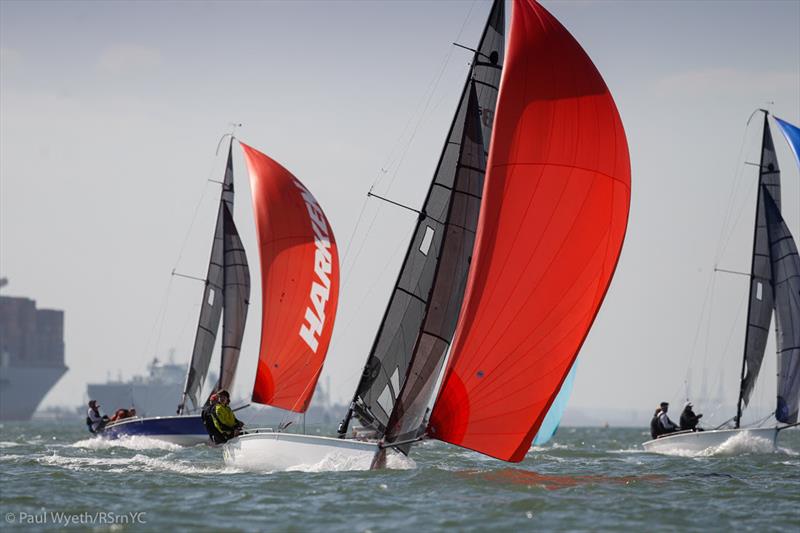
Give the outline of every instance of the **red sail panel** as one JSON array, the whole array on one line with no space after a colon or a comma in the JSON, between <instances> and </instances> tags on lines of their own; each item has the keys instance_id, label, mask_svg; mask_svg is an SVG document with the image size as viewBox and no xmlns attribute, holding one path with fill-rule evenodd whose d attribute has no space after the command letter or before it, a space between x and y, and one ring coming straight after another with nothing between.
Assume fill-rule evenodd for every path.
<instances>
[{"instance_id":1,"label":"red sail panel","mask_svg":"<svg viewBox=\"0 0 800 533\"><path fill-rule=\"evenodd\" d=\"M287 170L274 160L245 144L241 144L250 175L261 264L262 298L262 325L260 350L252 401L298 412L306 411L314 391L329 345L338 302L339 278L338 252L329 222L312 194Z\"/></svg>"},{"instance_id":2,"label":"red sail panel","mask_svg":"<svg viewBox=\"0 0 800 533\"><path fill-rule=\"evenodd\" d=\"M515 0L507 54L500 89L474 255L461 314L442 387L430 418L430 436L507 461L521 461L573 363L604 298L619 257L626 228L630 199L630 162L623 127L610 92L588 56L563 26L541 6L530 0Z\"/></svg>"}]
</instances>

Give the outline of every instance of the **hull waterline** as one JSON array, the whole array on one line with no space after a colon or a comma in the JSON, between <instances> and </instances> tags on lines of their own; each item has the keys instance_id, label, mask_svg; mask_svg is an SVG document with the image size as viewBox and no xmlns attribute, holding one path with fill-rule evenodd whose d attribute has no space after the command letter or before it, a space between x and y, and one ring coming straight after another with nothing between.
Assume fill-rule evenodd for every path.
<instances>
[{"instance_id":1,"label":"hull waterline","mask_svg":"<svg viewBox=\"0 0 800 533\"><path fill-rule=\"evenodd\" d=\"M199 415L138 418L126 419L107 425L101 436L112 440L121 438L137 436L155 439L183 446L192 446L209 442L209 437Z\"/></svg>"},{"instance_id":2,"label":"hull waterline","mask_svg":"<svg viewBox=\"0 0 800 533\"><path fill-rule=\"evenodd\" d=\"M769 444L774 450L777 440L778 428L771 428L728 429L693 432L682 432L648 441L642 444L645 451L657 453L670 453L683 452L698 453L719 448L733 439L758 439Z\"/></svg>"},{"instance_id":3,"label":"hull waterline","mask_svg":"<svg viewBox=\"0 0 800 533\"><path fill-rule=\"evenodd\" d=\"M373 458L379 450L378 443L334 438L284 433L259 432L245 434L231 440L223 445L223 456L226 465L246 470L265 471L285 470L317 465L328 460L354 469L363 464L365 469L369 468Z\"/></svg>"}]
</instances>

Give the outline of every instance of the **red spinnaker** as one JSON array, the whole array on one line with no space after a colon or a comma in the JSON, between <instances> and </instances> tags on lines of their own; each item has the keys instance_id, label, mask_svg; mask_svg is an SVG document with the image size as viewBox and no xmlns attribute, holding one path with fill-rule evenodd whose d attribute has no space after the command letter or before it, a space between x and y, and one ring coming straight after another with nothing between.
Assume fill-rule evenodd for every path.
<instances>
[{"instance_id":1,"label":"red spinnaker","mask_svg":"<svg viewBox=\"0 0 800 533\"><path fill-rule=\"evenodd\" d=\"M532 0L515 0L508 49L500 88L474 254L462 310L442 388L431 417L430 436L507 461L521 461L581 347L602 302L618 260L626 228L630 199L630 163L624 130L611 94L589 57L571 35L551 14Z\"/></svg>"},{"instance_id":2,"label":"red spinnaker","mask_svg":"<svg viewBox=\"0 0 800 533\"><path fill-rule=\"evenodd\" d=\"M338 302L339 276L338 254L330 224L312 194L285 168L267 156L241 143L250 175L261 264L262 296L262 323L260 352L252 401L298 412L306 411L314 391L329 345Z\"/></svg>"}]
</instances>

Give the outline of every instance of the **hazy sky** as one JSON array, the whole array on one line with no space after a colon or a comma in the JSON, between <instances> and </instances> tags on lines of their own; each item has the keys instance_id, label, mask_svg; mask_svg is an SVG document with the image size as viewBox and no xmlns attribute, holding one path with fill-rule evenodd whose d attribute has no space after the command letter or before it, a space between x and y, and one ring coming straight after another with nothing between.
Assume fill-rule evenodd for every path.
<instances>
[{"instance_id":1,"label":"hazy sky","mask_svg":"<svg viewBox=\"0 0 800 533\"><path fill-rule=\"evenodd\" d=\"M223 159L214 155L217 142L232 121L243 123L238 136L283 163L310 188L326 211L339 242L343 276L337 323L325 370L339 399L350 399L408 243L415 215L364 196L370 188L397 201L418 207L427 190L471 56L451 43L475 44L488 14L489 2L20 2L1 0L0 11L0 275L10 278L2 294L32 297L42 307L65 309L67 374L46 398L45 404L82 402L87 382L145 372L146 362L175 348L175 361L188 361L201 294L198 282L170 277L171 270L204 277L218 198ZM746 277L717 274L710 304L706 294L714 267L748 270L756 184L754 169L741 163L756 160L761 117L744 130L751 111L769 104L775 114L796 124L800 121L800 1L731 2L550 2L542 3L571 31L595 62L614 95L627 132L632 162L632 207L623 256L603 307L582 351L571 406L640 407L681 398L688 367L693 369L693 388L700 388L705 366L707 388L735 397L742 350ZM774 131L783 173L784 213L795 235L800 236L800 177L783 138ZM257 261L249 192L241 152L236 152L236 217L253 266ZM236 394L250 395L258 346L260 302L251 307ZM775 385L756 391L756 401L773 402ZM766 372L774 373L774 341L769 342Z\"/></svg>"}]
</instances>

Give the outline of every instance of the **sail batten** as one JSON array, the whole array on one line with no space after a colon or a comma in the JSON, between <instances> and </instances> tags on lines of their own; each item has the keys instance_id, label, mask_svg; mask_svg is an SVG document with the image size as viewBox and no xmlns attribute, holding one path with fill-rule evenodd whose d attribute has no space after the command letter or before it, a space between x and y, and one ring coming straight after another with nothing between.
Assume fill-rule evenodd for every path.
<instances>
[{"instance_id":1,"label":"sail batten","mask_svg":"<svg viewBox=\"0 0 800 533\"><path fill-rule=\"evenodd\" d=\"M474 254L464 301L441 390L433 408L427 433L432 437L508 461L521 461L576 358L605 295L618 260L626 228L630 197L630 164L623 127L611 95L590 59L570 34L541 6L529 0L514 1L509 44L501 81Z\"/></svg>"}]
</instances>

